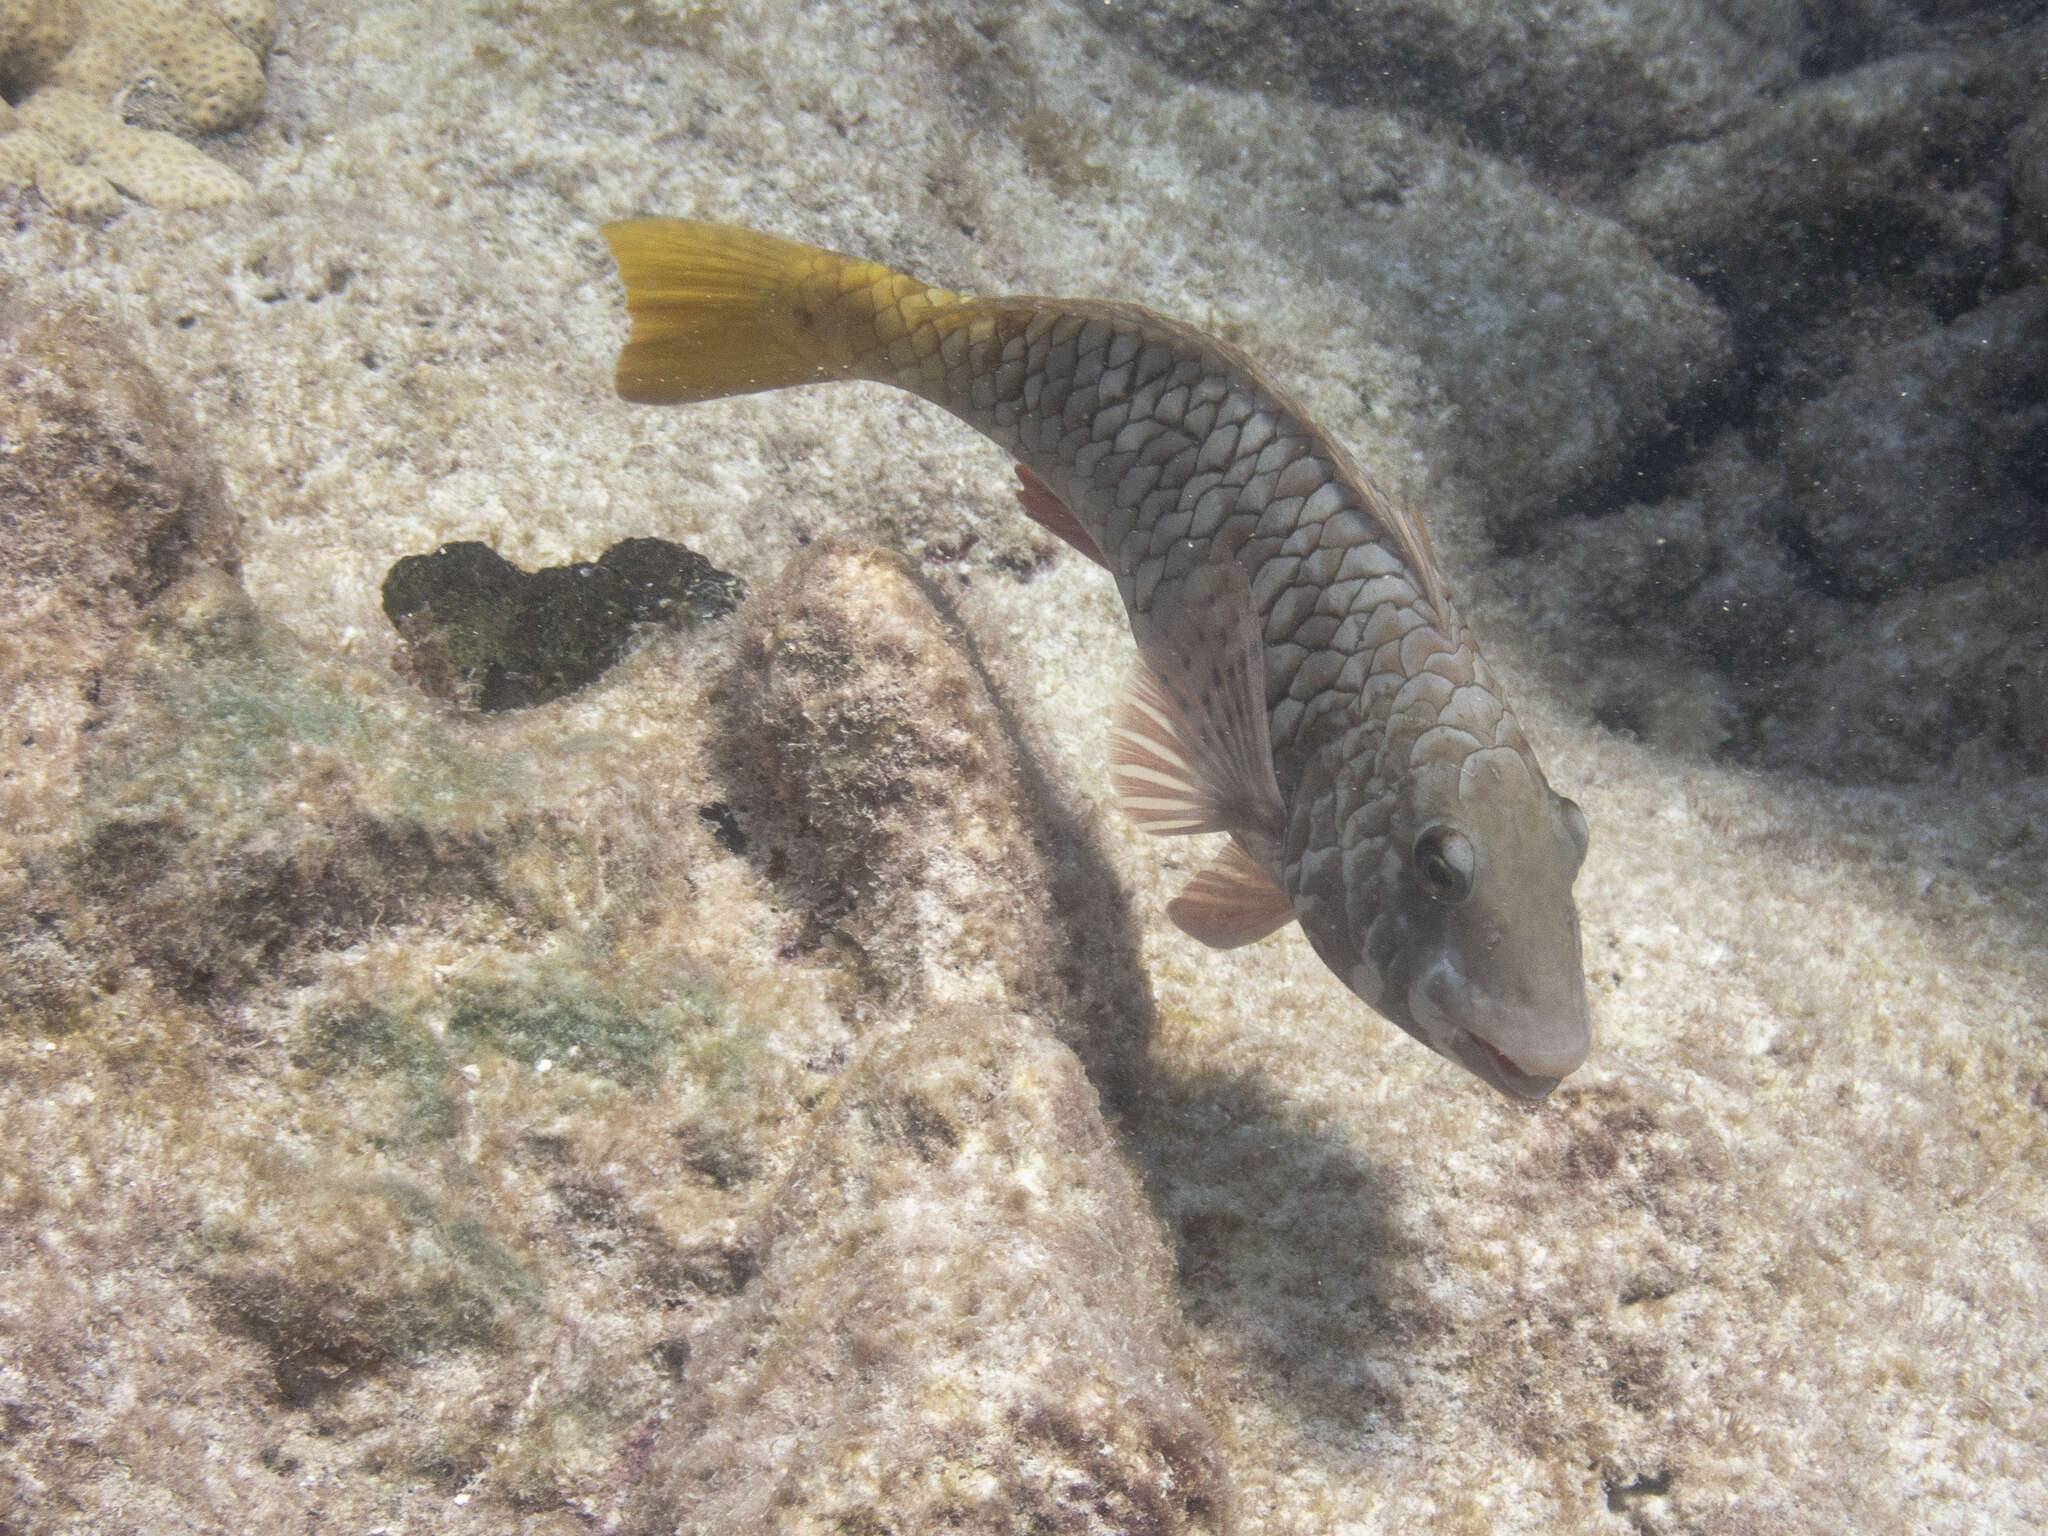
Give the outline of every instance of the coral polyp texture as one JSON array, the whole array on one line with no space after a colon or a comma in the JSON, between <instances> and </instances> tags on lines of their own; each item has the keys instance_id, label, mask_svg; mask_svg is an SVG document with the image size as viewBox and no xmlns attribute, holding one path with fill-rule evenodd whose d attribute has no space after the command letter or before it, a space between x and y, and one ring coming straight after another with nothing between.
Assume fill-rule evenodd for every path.
<instances>
[{"instance_id":1,"label":"coral polyp texture","mask_svg":"<svg viewBox=\"0 0 2048 1536\"><path fill-rule=\"evenodd\" d=\"M77 217L101 217L118 210L124 195L158 207L207 208L242 200L249 190L241 175L207 157L183 136L221 132L248 122L260 110L265 90L263 62L276 32L270 0L0 0L0 189L32 187L52 206Z\"/></svg>"}]
</instances>

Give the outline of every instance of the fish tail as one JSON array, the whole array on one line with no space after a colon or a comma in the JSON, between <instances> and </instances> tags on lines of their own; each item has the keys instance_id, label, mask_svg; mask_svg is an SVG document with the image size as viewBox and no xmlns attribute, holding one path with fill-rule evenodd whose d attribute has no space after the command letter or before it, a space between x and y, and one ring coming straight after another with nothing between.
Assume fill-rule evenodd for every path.
<instances>
[{"instance_id":1,"label":"fish tail","mask_svg":"<svg viewBox=\"0 0 2048 1536\"><path fill-rule=\"evenodd\" d=\"M682 403L840 379L872 378L917 389L938 366L939 341L965 308L960 297L883 266L745 229L699 221L649 218L608 224L602 228L625 284L632 331L616 366L616 389L627 400L643 403Z\"/></svg>"}]
</instances>

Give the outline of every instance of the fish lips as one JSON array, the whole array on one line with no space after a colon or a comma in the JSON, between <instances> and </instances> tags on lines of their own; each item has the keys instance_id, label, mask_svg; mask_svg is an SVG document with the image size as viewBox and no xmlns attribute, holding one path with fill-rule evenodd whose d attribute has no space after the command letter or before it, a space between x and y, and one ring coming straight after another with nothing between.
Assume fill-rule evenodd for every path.
<instances>
[{"instance_id":1,"label":"fish lips","mask_svg":"<svg viewBox=\"0 0 2048 1536\"><path fill-rule=\"evenodd\" d=\"M1558 1086L1563 1077L1538 1075L1522 1071L1511 1059L1484 1040L1468 1031L1460 1031L1452 1041L1446 1054L1477 1076L1511 1098L1531 1104L1542 1101Z\"/></svg>"},{"instance_id":2,"label":"fish lips","mask_svg":"<svg viewBox=\"0 0 2048 1536\"><path fill-rule=\"evenodd\" d=\"M1585 1058L1590 1041L1590 1024L1580 1002L1576 1028L1560 1032L1566 1037L1548 1052L1551 1059L1542 1064L1559 1068L1552 1072L1531 1071L1471 1027L1454 1020L1442 994L1455 992L1467 984L1451 965L1440 962L1407 990L1411 1018L1401 1026L1439 1054L1459 1064L1510 1098L1531 1105L1544 1100ZM1560 1031L1545 1031L1538 1038Z\"/></svg>"}]
</instances>

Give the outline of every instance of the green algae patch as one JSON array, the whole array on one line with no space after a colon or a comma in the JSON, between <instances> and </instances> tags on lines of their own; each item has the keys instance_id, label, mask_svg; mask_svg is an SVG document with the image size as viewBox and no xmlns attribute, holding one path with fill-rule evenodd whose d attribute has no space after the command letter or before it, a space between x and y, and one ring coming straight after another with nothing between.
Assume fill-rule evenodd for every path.
<instances>
[{"instance_id":1,"label":"green algae patch","mask_svg":"<svg viewBox=\"0 0 2048 1536\"><path fill-rule=\"evenodd\" d=\"M427 694L490 712L539 705L571 694L601 676L623 655L635 631L645 626L680 628L730 612L742 593L741 582L681 545L654 538L621 540L598 559L527 573L480 542L447 543L430 555L404 557L392 566L382 586L382 608L406 644L403 665Z\"/></svg>"},{"instance_id":2,"label":"green algae patch","mask_svg":"<svg viewBox=\"0 0 2048 1536\"><path fill-rule=\"evenodd\" d=\"M540 781L524 761L468 749L436 722L404 707L377 674L309 652L259 617L240 590L220 578L176 587L150 611L123 730L95 757L87 794L101 808L144 814L167 803L199 803L221 814L258 810L269 788L323 767L345 765L358 796L392 811L423 817L528 797Z\"/></svg>"},{"instance_id":3,"label":"green algae patch","mask_svg":"<svg viewBox=\"0 0 2048 1536\"><path fill-rule=\"evenodd\" d=\"M360 1073L378 1084L357 1106L359 1119L372 1126L389 1126L389 1131L372 1139L400 1144L446 1140L458 1129L459 1111L450 1080L454 1066L443 1043L422 1023L372 1005L346 1005L317 1013L309 1023L302 1046L292 1054L293 1065L322 1079Z\"/></svg>"},{"instance_id":4,"label":"green algae patch","mask_svg":"<svg viewBox=\"0 0 2048 1536\"><path fill-rule=\"evenodd\" d=\"M578 989L538 996L516 985L485 987L460 998L449 1011L449 1039L469 1048L486 1048L515 1059L561 1065L630 1082L643 1082L657 1075L672 1059L679 1035L704 1022L707 1010L694 998L637 1007L616 996Z\"/></svg>"},{"instance_id":5,"label":"green algae patch","mask_svg":"<svg viewBox=\"0 0 2048 1536\"><path fill-rule=\"evenodd\" d=\"M526 1083L514 1093L519 1109L496 1097L478 1129L546 1103L556 1112L588 1112L618 1093L644 1098L656 1092L721 1103L743 1100L760 1085L763 1049L759 1029L716 988L686 969L637 957L608 943L572 938L525 956L501 955L478 959L453 983L419 971L394 974L383 964L314 1002L296 1033L291 1058L311 1088L367 1132L373 1146L415 1145L447 1138L461 1126L470 1088L485 1080Z\"/></svg>"},{"instance_id":6,"label":"green algae patch","mask_svg":"<svg viewBox=\"0 0 2048 1536\"><path fill-rule=\"evenodd\" d=\"M544 908L543 892L511 890L507 854L523 842L561 843L563 835L530 807L542 782L525 755L470 750L374 673L310 654L259 619L240 590L223 578L176 587L153 609L128 668L111 686L107 718L82 786L70 857L79 886L117 922L121 944L181 997L196 1000L239 994L301 953L344 946L378 929L465 912L479 916Z\"/></svg>"}]
</instances>

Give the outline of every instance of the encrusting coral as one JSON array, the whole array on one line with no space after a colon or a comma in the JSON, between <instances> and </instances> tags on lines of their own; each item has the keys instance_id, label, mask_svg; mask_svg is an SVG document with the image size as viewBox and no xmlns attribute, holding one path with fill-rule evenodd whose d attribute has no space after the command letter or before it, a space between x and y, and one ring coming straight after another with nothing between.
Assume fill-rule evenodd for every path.
<instances>
[{"instance_id":1,"label":"encrusting coral","mask_svg":"<svg viewBox=\"0 0 2048 1536\"><path fill-rule=\"evenodd\" d=\"M73 216L106 216L120 207L121 193L157 207L204 208L241 200L249 190L242 176L208 158L178 135L213 133L238 126L256 115L264 95L263 59L275 37L271 0L0 0L0 188L33 186L51 205Z\"/></svg>"}]
</instances>

